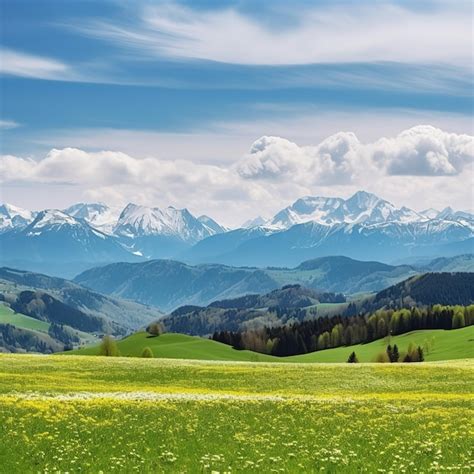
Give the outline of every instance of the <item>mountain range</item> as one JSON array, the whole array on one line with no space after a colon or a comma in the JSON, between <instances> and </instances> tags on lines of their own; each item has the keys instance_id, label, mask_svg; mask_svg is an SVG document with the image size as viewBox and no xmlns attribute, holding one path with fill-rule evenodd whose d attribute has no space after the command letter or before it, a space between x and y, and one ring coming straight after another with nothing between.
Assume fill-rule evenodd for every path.
<instances>
[{"instance_id":1,"label":"mountain range","mask_svg":"<svg viewBox=\"0 0 474 474\"><path fill-rule=\"evenodd\" d=\"M330 302L335 304L335 314L349 316L359 313L363 314L372 313L380 309L411 307L415 305L422 307L439 304L444 305L471 305L474 301L474 273L424 273L409 278L369 296L362 296L348 304L339 296L332 293L322 293L297 285L288 285L263 295L249 295L239 298L216 301L204 307L194 306L182 306L160 320L168 331L204 336L219 331L241 331L286 325L310 320L322 315L320 303Z\"/></svg>"},{"instance_id":2,"label":"mountain range","mask_svg":"<svg viewBox=\"0 0 474 474\"><path fill-rule=\"evenodd\" d=\"M401 265L395 266L373 261L359 261L344 257L323 257L307 261L294 268L278 268L234 267L218 264L200 264L194 266L171 260L158 260L136 263L117 263L91 269L77 276L74 281L97 292L136 301L140 303L155 306L168 313L181 305L207 305L214 301L238 297L251 293L263 294L289 284L297 284L321 292L343 293L345 295L378 291L414 275L429 271L474 271L474 255L470 254L427 262L420 266Z\"/></svg>"},{"instance_id":3,"label":"mountain range","mask_svg":"<svg viewBox=\"0 0 474 474\"><path fill-rule=\"evenodd\" d=\"M387 201L367 192L360 191L347 199L327 197L304 197L278 212L270 219L257 218L247 222L243 228L229 230L208 216L194 216L186 209L146 207L130 203L122 210L99 203L79 203L62 210L29 211L7 204L0 206L0 264L63 276L71 277L88 268L114 262L136 262L154 259L171 258L189 263L216 263L237 266L296 266L306 260L324 256L341 255L362 260L377 260L388 263L398 260L417 257L448 257L474 251L474 214L447 208L441 211L430 209L420 212L404 207L398 208Z\"/></svg>"}]
</instances>

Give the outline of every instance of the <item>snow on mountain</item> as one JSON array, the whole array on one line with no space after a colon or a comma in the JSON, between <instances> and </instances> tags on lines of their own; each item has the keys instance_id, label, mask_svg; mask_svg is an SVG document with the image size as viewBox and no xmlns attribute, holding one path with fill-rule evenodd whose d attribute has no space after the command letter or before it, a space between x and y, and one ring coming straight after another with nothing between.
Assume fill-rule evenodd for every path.
<instances>
[{"instance_id":1,"label":"snow on mountain","mask_svg":"<svg viewBox=\"0 0 474 474\"><path fill-rule=\"evenodd\" d=\"M243 223L241 227L245 229L249 229L255 227L263 227L267 225L268 223L267 219L266 219L261 216L257 216L257 217L248 220Z\"/></svg>"},{"instance_id":2,"label":"snow on mountain","mask_svg":"<svg viewBox=\"0 0 474 474\"><path fill-rule=\"evenodd\" d=\"M469 227L474 230L474 214L468 212L460 211L454 211L451 207L447 207L437 214L436 219L445 221L456 222Z\"/></svg>"},{"instance_id":3,"label":"snow on mountain","mask_svg":"<svg viewBox=\"0 0 474 474\"><path fill-rule=\"evenodd\" d=\"M129 238L158 235L163 236L173 237L188 243L194 243L219 232L215 229L211 228L219 225L207 217L207 223L202 222L191 214L187 209L177 209L171 206L164 209L142 206L130 203L125 208L120 215L117 223L114 229L116 235Z\"/></svg>"},{"instance_id":4,"label":"snow on mountain","mask_svg":"<svg viewBox=\"0 0 474 474\"><path fill-rule=\"evenodd\" d=\"M120 208L114 207L110 207L102 203L77 203L63 210L63 212L73 217L84 220L93 227L105 233L110 234L112 233L121 212Z\"/></svg>"},{"instance_id":5,"label":"snow on mountain","mask_svg":"<svg viewBox=\"0 0 474 474\"><path fill-rule=\"evenodd\" d=\"M24 231L27 236L37 236L44 232L56 232L60 230L69 230L73 229L75 233L79 230L83 231L84 229L88 232L94 233L102 238L106 238L103 234L91 227L86 223L71 216L62 211L53 209L40 211L35 218L24 230Z\"/></svg>"},{"instance_id":6,"label":"snow on mountain","mask_svg":"<svg viewBox=\"0 0 474 474\"><path fill-rule=\"evenodd\" d=\"M420 214L428 218L429 219L435 219L439 214L441 212L433 208L429 208L420 212Z\"/></svg>"},{"instance_id":7,"label":"snow on mountain","mask_svg":"<svg viewBox=\"0 0 474 474\"><path fill-rule=\"evenodd\" d=\"M204 215L200 215L202 216L198 217L198 221L200 222L212 232L214 232L214 234L225 232L230 229L223 226L218 223L213 219L208 216Z\"/></svg>"},{"instance_id":8,"label":"snow on mountain","mask_svg":"<svg viewBox=\"0 0 474 474\"><path fill-rule=\"evenodd\" d=\"M6 232L15 229L21 229L27 226L35 217L36 213L28 210L17 207L7 203L0 206L0 233Z\"/></svg>"},{"instance_id":9,"label":"snow on mountain","mask_svg":"<svg viewBox=\"0 0 474 474\"><path fill-rule=\"evenodd\" d=\"M341 223L370 225L388 222L413 222L426 220L426 217L406 207L397 208L392 204L370 193L359 191L348 199L323 197L305 197L297 200L290 206L277 213L271 221L269 226L280 229L287 229L296 224L311 222L330 226Z\"/></svg>"}]
</instances>

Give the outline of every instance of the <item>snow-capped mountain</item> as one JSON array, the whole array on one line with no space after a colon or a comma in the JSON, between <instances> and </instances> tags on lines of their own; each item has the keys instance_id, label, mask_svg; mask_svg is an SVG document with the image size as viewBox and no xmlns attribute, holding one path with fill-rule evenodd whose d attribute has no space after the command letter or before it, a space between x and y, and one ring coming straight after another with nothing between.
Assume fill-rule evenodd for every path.
<instances>
[{"instance_id":1,"label":"snow-capped mountain","mask_svg":"<svg viewBox=\"0 0 474 474\"><path fill-rule=\"evenodd\" d=\"M268 224L267 219L266 219L261 216L258 216L255 218L247 220L242 224L242 228L248 229L256 227L262 227Z\"/></svg>"},{"instance_id":2,"label":"snow-capped mountain","mask_svg":"<svg viewBox=\"0 0 474 474\"><path fill-rule=\"evenodd\" d=\"M116 207L110 207L102 203L77 203L63 210L63 212L73 217L84 220L93 227L105 233L111 234L112 233L121 212L120 208Z\"/></svg>"},{"instance_id":3,"label":"snow-capped mountain","mask_svg":"<svg viewBox=\"0 0 474 474\"><path fill-rule=\"evenodd\" d=\"M412 222L426 220L426 216L405 207L397 208L389 202L380 198L373 194L362 191L361 190L348 199L323 197L305 197L297 200L290 206L277 213L271 221L265 224L278 229L287 229L296 224L312 222L330 226L343 223L350 224L362 224L367 225L391 222Z\"/></svg>"},{"instance_id":4,"label":"snow-capped mountain","mask_svg":"<svg viewBox=\"0 0 474 474\"><path fill-rule=\"evenodd\" d=\"M270 221L260 218L246 223L246 227L232 230L226 229L208 216L195 217L186 209L148 207L129 203L121 212L104 204L77 204L64 210L48 210L35 213L6 205L0 206L0 263L47 273L61 267L55 274L69 276L78 270L114 261L133 261L158 258L169 258L197 263L220 263L251 266L292 266L310 258L333 255L342 255L363 260L379 260L385 262L416 256L447 256L474 252L474 214L449 208L439 211L433 209L417 212L406 207L397 207L387 201L367 192L360 191L347 199L336 197L303 197L279 212Z\"/></svg>"},{"instance_id":5,"label":"snow-capped mountain","mask_svg":"<svg viewBox=\"0 0 474 474\"><path fill-rule=\"evenodd\" d=\"M170 236L191 244L217 233L208 223L202 222L191 214L187 209L177 209L171 206L164 209L142 206L130 203L125 208L120 215L114 230L115 235L132 238L138 237L158 235L163 236ZM218 224L213 221L215 226Z\"/></svg>"},{"instance_id":6,"label":"snow-capped mountain","mask_svg":"<svg viewBox=\"0 0 474 474\"><path fill-rule=\"evenodd\" d=\"M218 223L213 219L208 216L204 215L202 215L198 217L198 221L202 223L204 226L208 228L211 233L211 235L225 232L229 230L228 228L223 226Z\"/></svg>"},{"instance_id":7,"label":"snow-capped mountain","mask_svg":"<svg viewBox=\"0 0 474 474\"><path fill-rule=\"evenodd\" d=\"M0 233L6 232L15 229L21 229L27 226L35 217L36 213L31 211L14 206L6 203L0 206Z\"/></svg>"},{"instance_id":8,"label":"snow-capped mountain","mask_svg":"<svg viewBox=\"0 0 474 474\"><path fill-rule=\"evenodd\" d=\"M71 276L88 267L116 261L129 261L136 258L118 242L116 238L103 233L92 227L83 220L77 219L59 210L45 210L38 213L32 222L22 229L4 233L0 235L0 263L21 268L28 268L49 273L53 271L57 274Z\"/></svg>"}]
</instances>

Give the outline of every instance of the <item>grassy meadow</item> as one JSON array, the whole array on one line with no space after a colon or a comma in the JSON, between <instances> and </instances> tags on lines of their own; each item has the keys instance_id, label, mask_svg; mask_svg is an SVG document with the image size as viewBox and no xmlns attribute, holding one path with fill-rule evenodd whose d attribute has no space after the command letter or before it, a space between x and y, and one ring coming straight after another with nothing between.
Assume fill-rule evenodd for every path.
<instances>
[{"instance_id":1,"label":"grassy meadow","mask_svg":"<svg viewBox=\"0 0 474 474\"><path fill-rule=\"evenodd\" d=\"M17 327L30 330L39 331L47 333L50 325L49 323L15 312L10 308L4 304L0 304L0 324L10 324Z\"/></svg>"},{"instance_id":2,"label":"grassy meadow","mask_svg":"<svg viewBox=\"0 0 474 474\"><path fill-rule=\"evenodd\" d=\"M164 334L155 338L144 332L139 332L117 342L121 355L128 356L140 357L145 347L149 347L157 358L195 359L200 360L223 360L273 362L346 362L350 353L355 351L360 362L373 362L381 351L385 350L388 344L396 344L401 352L405 352L410 344L417 346L425 347L425 360L432 361L469 358L474 356L474 326L453 330L425 330L415 331L385 339L378 340L370 343L324 350L296 356L281 358L249 351L240 351L221 343L204 338L188 336L183 334ZM72 355L98 355L100 346L95 345L66 353Z\"/></svg>"},{"instance_id":3,"label":"grassy meadow","mask_svg":"<svg viewBox=\"0 0 474 474\"><path fill-rule=\"evenodd\" d=\"M0 355L0 464L2 472L244 472L433 472L451 470L468 473L473 471L474 367L470 360L414 364L294 364L200 361L159 359L14 355Z\"/></svg>"}]
</instances>

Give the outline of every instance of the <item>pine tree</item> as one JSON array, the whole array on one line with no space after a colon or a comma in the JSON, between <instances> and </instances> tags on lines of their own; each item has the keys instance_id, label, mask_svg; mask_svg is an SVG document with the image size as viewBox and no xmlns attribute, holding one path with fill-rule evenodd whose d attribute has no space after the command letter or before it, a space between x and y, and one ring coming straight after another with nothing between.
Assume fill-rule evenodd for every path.
<instances>
[{"instance_id":1,"label":"pine tree","mask_svg":"<svg viewBox=\"0 0 474 474\"><path fill-rule=\"evenodd\" d=\"M358 363L358 359L355 353L356 352L352 352L349 357L347 361L349 363Z\"/></svg>"},{"instance_id":2,"label":"pine tree","mask_svg":"<svg viewBox=\"0 0 474 474\"><path fill-rule=\"evenodd\" d=\"M418 346L417 348L418 360L419 362L423 362L424 360L424 355L422 347Z\"/></svg>"},{"instance_id":3,"label":"pine tree","mask_svg":"<svg viewBox=\"0 0 474 474\"><path fill-rule=\"evenodd\" d=\"M397 346L396 343L393 347L391 362L398 362L400 357L399 351Z\"/></svg>"}]
</instances>

